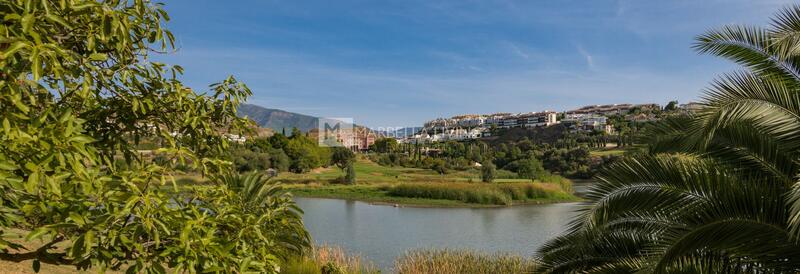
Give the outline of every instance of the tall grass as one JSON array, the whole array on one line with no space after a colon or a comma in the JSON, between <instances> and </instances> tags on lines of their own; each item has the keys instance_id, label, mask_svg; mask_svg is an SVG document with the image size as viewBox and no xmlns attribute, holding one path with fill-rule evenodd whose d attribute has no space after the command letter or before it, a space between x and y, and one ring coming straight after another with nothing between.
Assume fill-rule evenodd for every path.
<instances>
[{"instance_id":1,"label":"tall grass","mask_svg":"<svg viewBox=\"0 0 800 274\"><path fill-rule=\"evenodd\" d=\"M473 251L455 250L419 250L407 252L395 261L395 271L400 274L454 274L469 273L482 274L507 273L511 274L518 273L533 273L536 266L535 260L513 255L500 253L492 254L477 253Z\"/></svg>"},{"instance_id":2,"label":"tall grass","mask_svg":"<svg viewBox=\"0 0 800 274\"><path fill-rule=\"evenodd\" d=\"M324 245L315 247L311 255L299 258L294 258L284 263L282 267L281 273L290 274L364 274L381 273L371 262L364 260L359 255L348 255L344 250L339 247L333 247Z\"/></svg>"},{"instance_id":3,"label":"tall grass","mask_svg":"<svg viewBox=\"0 0 800 274\"><path fill-rule=\"evenodd\" d=\"M571 197L557 184L529 183L507 183L497 184L475 183L448 183L444 184L434 183L415 183L411 184L400 184L388 190L388 195L399 197L454 200L461 201L467 203L494 205L511 205L513 201L523 201L541 199L568 199Z\"/></svg>"}]
</instances>

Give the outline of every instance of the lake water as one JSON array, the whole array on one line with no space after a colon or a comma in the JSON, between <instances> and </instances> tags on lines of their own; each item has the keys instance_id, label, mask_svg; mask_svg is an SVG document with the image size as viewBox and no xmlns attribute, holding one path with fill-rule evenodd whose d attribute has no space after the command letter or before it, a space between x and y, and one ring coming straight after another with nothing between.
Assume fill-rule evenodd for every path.
<instances>
[{"instance_id":1,"label":"lake water","mask_svg":"<svg viewBox=\"0 0 800 274\"><path fill-rule=\"evenodd\" d=\"M407 250L423 248L464 248L487 252L509 252L531 257L543 243L564 231L566 225L575 214L577 203L569 203L507 207L501 208L421 208L374 205L362 202L328 199L306 198L296 198L297 203L305 212L304 221L316 243L342 247L348 252L356 253L373 262L386 272L390 272L395 259Z\"/></svg>"}]
</instances>

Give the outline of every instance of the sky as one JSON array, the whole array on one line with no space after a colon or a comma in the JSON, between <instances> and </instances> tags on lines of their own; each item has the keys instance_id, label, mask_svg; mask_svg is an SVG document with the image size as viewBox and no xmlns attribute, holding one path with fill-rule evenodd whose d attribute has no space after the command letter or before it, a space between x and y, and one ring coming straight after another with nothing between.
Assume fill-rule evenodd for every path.
<instances>
[{"instance_id":1,"label":"sky","mask_svg":"<svg viewBox=\"0 0 800 274\"><path fill-rule=\"evenodd\" d=\"M772 0L638 1L607 0L511 1L446 0L350 1L257 0L249 1L171 0L164 5L171 17L167 25L177 38L176 51L154 59L185 67L184 83L200 90L231 75L246 83L254 93L248 103L321 117L353 117L356 123L374 128L416 126L434 118L473 113L563 111L586 105L616 103L666 103L673 99L683 103L698 100L710 81L720 74L738 69L736 65L726 60L696 53L691 47L696 36L725 24L768 25L770 16L792 2Z\"/></svg>"}]
</instances>

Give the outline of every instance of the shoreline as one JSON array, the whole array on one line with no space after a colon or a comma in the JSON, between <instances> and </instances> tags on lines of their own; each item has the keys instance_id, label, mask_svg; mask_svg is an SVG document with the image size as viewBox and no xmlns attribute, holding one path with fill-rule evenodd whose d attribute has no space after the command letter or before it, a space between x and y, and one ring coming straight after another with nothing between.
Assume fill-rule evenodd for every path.
<instances>
[{"instance_id":1,"label":"shoreline","mask_svg":"<svg viewBox=\"0 0 800 274\"><path fill-rule=\"evenodd\" d=\"M292 190L289 190L294 197L304 198L327 199L362 202L370 205L399 207L420 208L505 208L521 206L541 205L563 203L576 203L584 200L577 196L573 199L537 199L521 201L513 201L511 205L482 204L472 203L468 203L460 201L439 199L410 198L398 197L387 197L384 199L377 197L371 198L357 197L353 197L345 195L328 195L298 194Z\"/></svg>"}]
</instances>

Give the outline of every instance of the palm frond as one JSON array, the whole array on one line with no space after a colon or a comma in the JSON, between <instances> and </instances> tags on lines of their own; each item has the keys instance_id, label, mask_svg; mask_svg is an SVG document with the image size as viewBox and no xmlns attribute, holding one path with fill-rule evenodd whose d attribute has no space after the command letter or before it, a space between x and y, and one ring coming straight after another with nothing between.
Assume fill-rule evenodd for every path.
<instances>
[{"instance_id":1,"label":"palm frond","mask_svg":"<svg viewBox=\"0 0 800 274\"><path fill-rule=\"evenodd\" d=\"M697 52L711 54L726 58L746 67L754 73L766 77L774 77L787 82L795 82L800 81L800 66L791 59L786 56L779 55L771 46L772 43L769 31L756 27L734 26L726 26L719 29L708 31L707 33L696 38L696 42L693 47Z\"/></svg>"}]
</instances>

